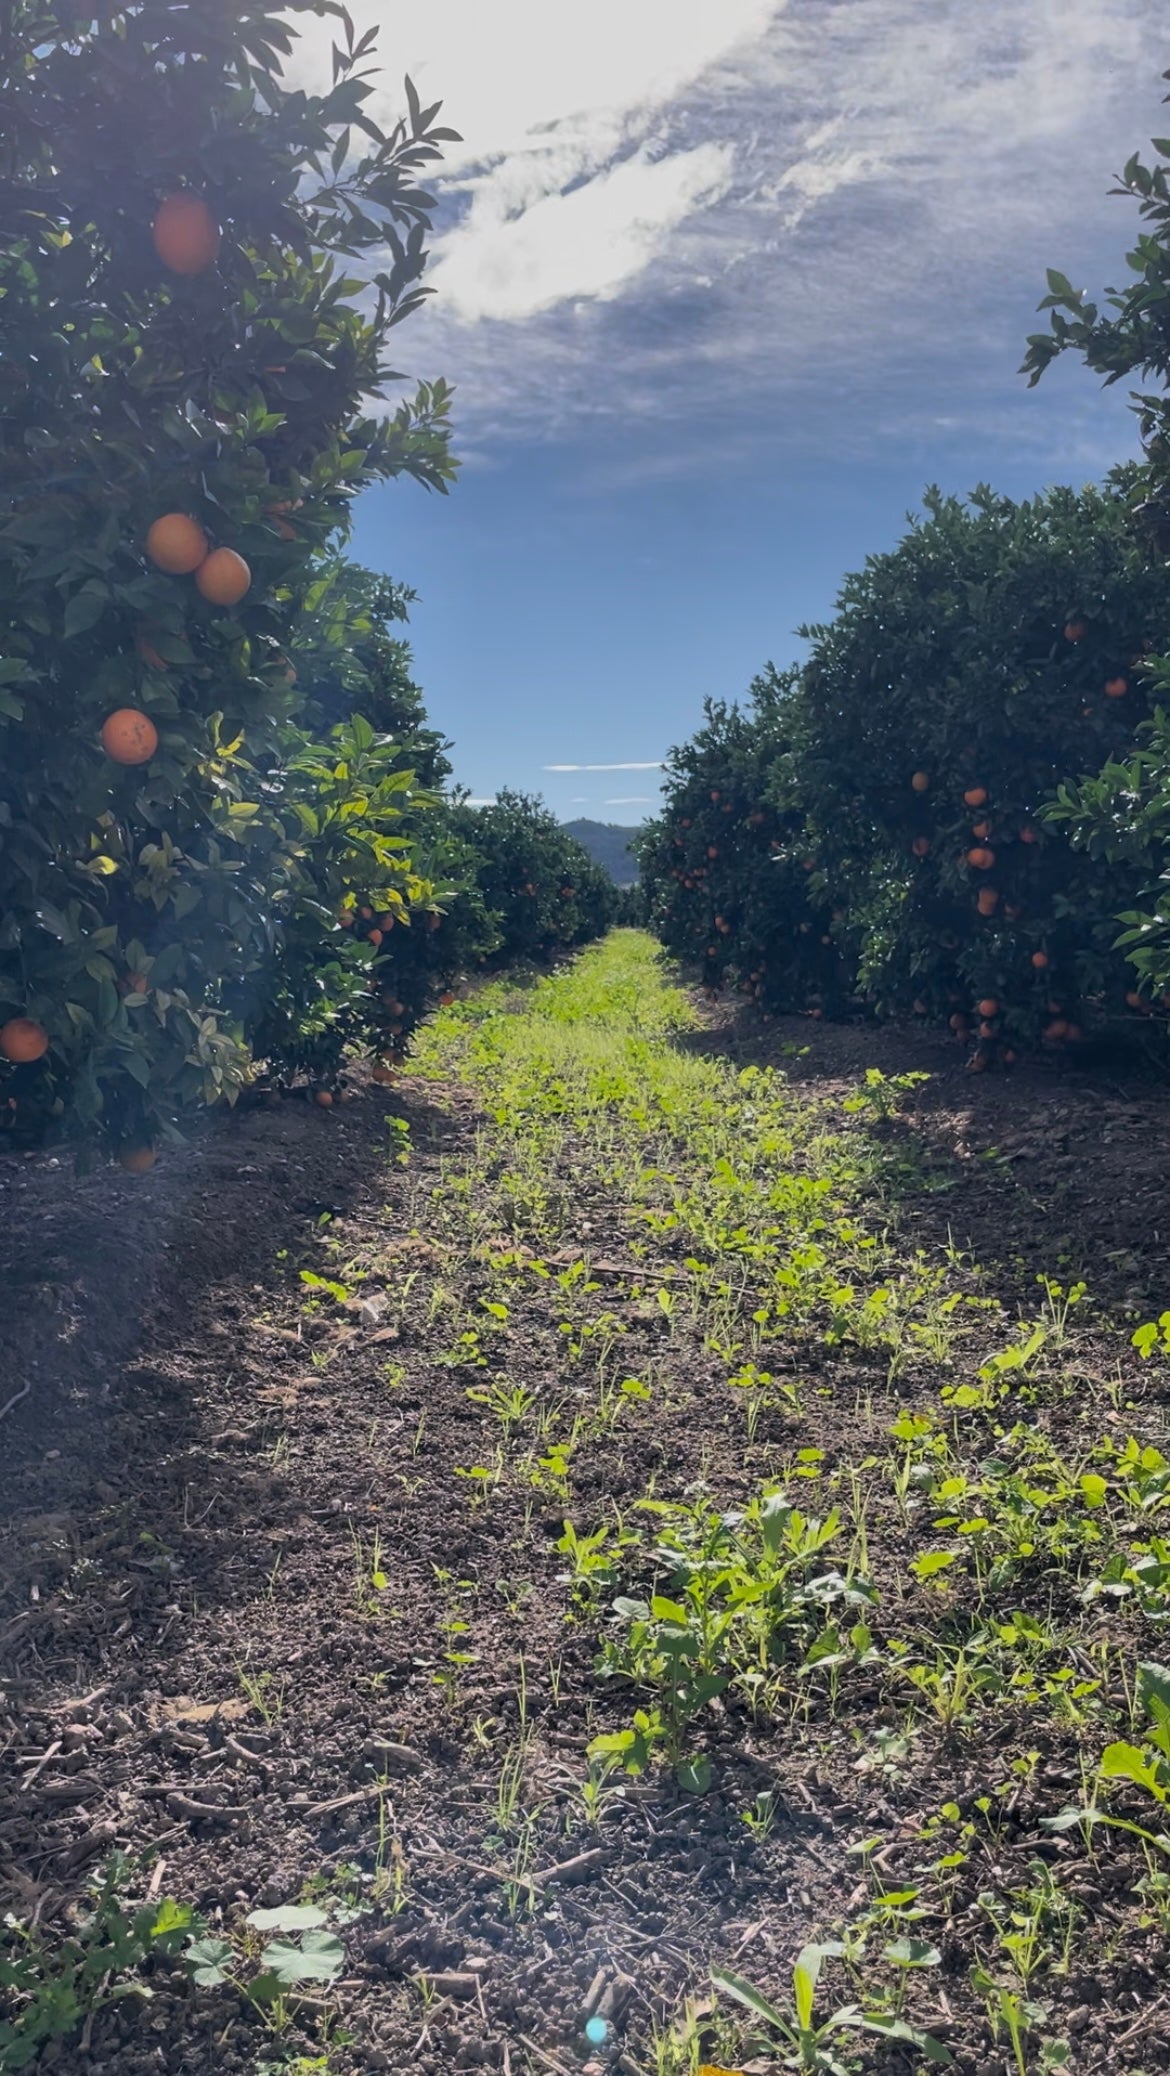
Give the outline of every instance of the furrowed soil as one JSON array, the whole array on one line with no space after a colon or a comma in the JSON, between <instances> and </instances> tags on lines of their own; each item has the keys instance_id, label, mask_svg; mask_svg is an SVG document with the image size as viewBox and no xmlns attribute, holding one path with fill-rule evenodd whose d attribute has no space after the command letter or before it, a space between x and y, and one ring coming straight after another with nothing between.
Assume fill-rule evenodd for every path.
<instances>
[{"instance_id":1,"label":"furrowed soil","mask_svg":"<svg viewBox=\"0 0 1170 2076\"><path fill-rule=\"evenodd\" d=\"M327 1113L288 1099L220 1120L140 1180L34 1158L0 1167L5 1302L0 1477L0 1913L0 2066L118 2076L487 2071L639 2076L789 2067L910 2073L950 2061L968 2076L1168 2069L1170 1678L1158 1669L1170 1603L1170 1338L1165 1090L1052 1063L973 1081L950 1046L917 1032L738 1021L677 989L647 938L621 931L548 981L493 984L433 1021L406 1075ZM793 2027L792 1963L812 1941L828 1942L809 2028L789 2035L710 1973L731 1970ZM283 1996L272 1985L274 1933L300 1953ZM103 1941L85 1926L104 1878Z\"/></svg>"}]
</instances>

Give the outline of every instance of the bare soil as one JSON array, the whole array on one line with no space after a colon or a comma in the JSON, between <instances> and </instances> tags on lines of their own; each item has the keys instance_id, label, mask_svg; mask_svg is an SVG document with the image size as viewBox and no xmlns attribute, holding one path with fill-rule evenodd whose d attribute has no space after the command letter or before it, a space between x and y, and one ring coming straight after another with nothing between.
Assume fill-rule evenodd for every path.
<instances>
[{"instance_id":1,"label":"bare soil","mask_svg":"<svg viewBox=\"0 0 1170 2076\"><path fill-rule=\"evenodd\" d=\"M438 1366L422 1298L437 1276L475 1293L478 1272L419 1216L429 1188L466 1155L480 1120L467 1092L408 1078L326 1113L291 1098L225 1116L140 1180L107 1170L83 1179L42 1155L0 1166L4 1309L0 1441L0 1905L50 1928L115 1846L155 1866L155 1891L193 1903L215 1926L348 1867L380 1876L378 1905L349 1925L330 2071L649 2070L648 2031L702 1983L712 1956L774 1984L803 1938L850 1907L859 1875L848 1845L870 1829L911 1842L941 1792L970 1804L1030 1733L1006 1710L979 1745L955 1752L949 1778L860 1776L820 1746L741 1720L727 1738L710 1795L636 1786L592 1830L572 1800L596 1717L595 1638L564 1620L561 1504L453 1506L454 1470L476 1464L481 1425L460 1372ZM957 1047L916 1030L755 1023L713 1013L696 1043L742 1062L769 1059L835 1099L869 1067L931 1074L890 1139L898 1216L914 1243L935 1255L949 1242L981 1263L988 1288L1014 1304L1042 1272L1085 1276L1098 1302L1125 1324L1170 1305L1166 1088L1138 1072L1037 1063L1012 1075L968 1076ZM158 1969L153 2001L116 2004L40 2064L84 2076L235 2076L266 2051L254 2015L231 1992L191 1990L181 1969ZM1083 1970L1065 1987L1062 2017L1086 2068L1170 2069L1170 2030L1156 2017L1161 1961L1147 1940L1102 1982ZM725 1392L698 1359L676 1392L674 1418L575 1466L573 1516L586 1528L590 1497L635 1495L652 1471L680 1491L726 1430ZM390 1289L417 1271L420 1305L392 1326L347 1304L306 1315L300 1269L323 1272L322 1233L383 1256ZM656 1322L621 1296L630 1275L629 1235L601 1196L582 1191L565 1260L584 1254L626 1307L630 1358L655 1344ZM497 1812L501 1752L520 1730L519 1659L526 1662L531 1828L523 1866ZM1036 1842L1035 1807L1058 1807L1075 1785L1068 1749L1047 1750L1006 1849L1024 1861ZM950 2037L962 2070L987 2076L1010 2065L970 2030L957 2001ZM779 1790L779 1819L767 1839L749 1837L741 1817L762 1789ZM462 1612L469 1624L453 1699L443 1623ZM387 1114L408 1119L414 1156L403 1171L387 1155ZM848 1420L825 1399L822 1446L841 1449ZM608 2047L591 2051L582 2028L595 2011L612 2021ZM1077 1870L1107 1927L1114 1904L1093 1873ZM533 1351L555 1312L534 1291ZM388 1587L367 1584L376 1532Z\"/></svg>"}]
</instances>

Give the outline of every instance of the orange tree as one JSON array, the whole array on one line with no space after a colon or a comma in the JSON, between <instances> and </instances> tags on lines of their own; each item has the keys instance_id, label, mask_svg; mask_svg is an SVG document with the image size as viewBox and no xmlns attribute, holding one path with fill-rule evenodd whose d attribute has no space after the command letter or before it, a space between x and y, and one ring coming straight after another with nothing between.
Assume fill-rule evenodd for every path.
<instances>
[{"instance_id":1,"label":"orange tree","mask_svg":"<svg viewBox=\"0 0 1170 2076\"><path fill-rule=\"evenodd\" d=\"M290 760L280 738L297 706L286 641L313 554L343 523L362 485L399 472L442 491L451 477L444 384L424 385L387 420L367 415L364 401L398 377L385 358L389 331L419 304L430 198L416 178L447 137L407 84L408 117L384 134L364 109L371 90L345 9L321 0L197 0L180 10L153 0L11 0L0 21L0 1071L19 1127L65 1112L63 1127L96 1127L135 1158L188 1105L234 1094L249 1074L249 1025L263 1016L283 900L306 867L294 809L271 780ZM312 96L281 85L293 13L331 14L340 23L330 92ZM427 904L397 849L382 893ZM351 279L339 263L368 253L377 259Z\"/></svg>"},{"instance_id":2,"label":"orange tree","mask_svg":"<svg viewBox=\"0 0 1170 2076\"><path fill-rule=\"evenodd\" d=\"M1137 883L1124 860L1110 868L1076 851L1042 815L1061 783L1128 749L1148 708L1140 662L1170 627L1170 581L1143 554L1130 520L1131 471L1120 470L1101 489L1056 490L1020 505L981 487L967 503L928 492L925 514L897 547L846 580L833 623L800 631L812 644L799 695L803 741L787 794L806 809L811 891L843 912L859 946L859 983L879 1010L946 1016L960 1035L974 1039L977 1065L1011 1054L1018 1042L1073 1040L1100 1011L1124 1006L1125 968L1113 949L1118 911L1131 902Z\"/></svg>"},{"instance_id":3,"label":"orange tree","mask_svg":"<svg viewBox=\"0 0 1170 2076\"><path fill-rule=\"evenodd\" d=\"M672 954L695 966L709 992L731 984L769 1008L840 1009L852 986L852 962L837 940L831 909L810 891L813 862L804 839L804 815L793 773L799 738L798 672L777 673L771 665L752 685L746 708L708 700L704 725L666 760L665 811L635 839L648 920Z\"/></svg>"},{"instance_id":4,"label":"orange tree","mask_svg":"<svg viewBox=\"0 0 1170 2076\"><path fill-rule=\"evenodd\" d=\"M1115 192L1137 202L1144 227L1127 259L1133 277L1123 291L1107 290L1108 316L1055 269L1048 273L1048 293L1040 307L1051 312L1049 331L1030 337L1024 367L1033 386L1056 357L1072 349L1109 384L1137 374L1144 388L1133 396L1145 452L1144 465L1132 475L1131 501L1136 526L1153 561L1164 565L1170 557L1170 198L1170 139L1155 139L1156 164L1148 168L1137 154L1128 161ZM1143 667L1155 714L1139 728L1139 745L1130 753L1114 754L1099 774L1063 788L1045 819L1093 857L1128 866L1141 880L1141 895L1120 917L1124 927L1119 943L1136 969L1140 988L1134 1004L1148 1014L1152 996L1170 1006L1170 718L1170 654L1150 656Z\"/></svg>"},{"instance_id":5,"label":"orange tree","mask_svg":"<svg viewBox=\"0 0 1170 2076\"><path fill-rule=\"evenodd\" d=\"M452 834L468 847L478 892L496 931L496 956L543 961L600 935L615 919L619 910L618 891L613 881L538 799L505 788L491 804L475 808L464 801L452 808Z\"/></svg>"}]
</instances>

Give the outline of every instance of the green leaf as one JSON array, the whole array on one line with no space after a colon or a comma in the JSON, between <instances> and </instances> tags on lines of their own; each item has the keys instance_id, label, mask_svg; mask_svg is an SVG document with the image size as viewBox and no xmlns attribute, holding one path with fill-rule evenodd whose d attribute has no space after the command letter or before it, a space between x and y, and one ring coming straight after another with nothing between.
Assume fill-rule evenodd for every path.
<instances>
[{"instance_id":1,"label":"green leaf","mask_svg":"<svg viewBox=\"0 0 1170 2076\"><path fill-rule=\"evenodd\" d=\"M186 1950L185 1956L194 1981L198 1986L209 1987L218 1986L230 1979L230 1964L234 1957L232 1948L226 1940L210 1937L193 1940Z\"/></svg>"},{"instance_id":2,"label":"green leaf","mask_svg":"<svg viewBox=\"0 0 1170 2076\"><path fill-rule=\"evenodd\" d=\"M939 1949L920 1939L905 1935L885 1946L882 1957L893 1965L905 1967L931 1967L940 1965L942 1957Z\"/></svg>"},{"instance_id":3,"label":"green leaf","mask_svg":"<svg viewBox=\"0 0 1170 2076\"><path fill-rule=\"evenodd\" d=\"M826 1949L816 1944L809 1944L802 1949L793 1966L793 1991L799 2026L806 2032L812 2029L816 1988Z\"/></svg>"},{"instance_id":4,"label":"green leaf","mask_svg":"<svg viewBox=\"0 0 1170 2076\"><path fill-rule=\"evenodd\" d=\"M709 1759L704 1755L696 1755L679 1762L676 1768L676 1778L681 1789L687 1793L700 1796L707 1793L711 1785L713 1775Z\"/></svg>"},{"instance_id":5,"label":"green leaf","mask_svg":"<svg viewBox=\"0 0 1170 2076\"><path fill-rule=\"evenodd\" d=\"M266 1947L261 1956L262 1968L276 1977L282 1985L291 1986L308 1981L333 1982L342 1971L345 1957L342 1944L335 1934L321 1930L305 1931L301 1941L277 1940Z\"/></svg>"},{"instance_id":6,"label":"green leaf","mask_svg":"<svg viewBox=\"0 0 1170 2076\"><path fill-rule=\"evenodd\" d=\"M1157 1771L1139 1748L1125 1741L1117 1741L1106 1747L1099 1764L1099 1775L1106 1779L1126 1779L1144 1788L1163 1804L1167 1801L1167 1790L1162 1786Z\"/></svg>"},{"instance_id":7,"label":"green leaf","mask_svg":"<svg viewBox=\"0 0 1170 2076\"><path fill-rule=\"evenodd\" d=\"M87 586L75 594L69 601L64 615L63 632L65 638L69 639L87 631L98 622L106 608L107 596L104 589L92 589Z\"/></svg>"},{"instance_id":8,"label":"green leaf","mask_svg":"<svg viewBox=\"0 0 1170 2076\"><path fill-rule=\"evenodd\" d=\"M714 1964L711 1969L711 1979L716 1990L738 2002L768 2025L783 2033L788 2030L785 2018L762 1994L743 1978Z\"/></svg>"},{"instance_id":9,"label":"green leaf","mask_svg":"<svg viewBox=\"0 0 1170 2076\"><path fill-rule=\"evenodd\" d=\"M248 1914L246 1922L256 1930L293 1932L319 1928L327 1923L327 1912L315 1905L285 1905L273 1908L255 1910Z\"/></svg>"}]
</instances>

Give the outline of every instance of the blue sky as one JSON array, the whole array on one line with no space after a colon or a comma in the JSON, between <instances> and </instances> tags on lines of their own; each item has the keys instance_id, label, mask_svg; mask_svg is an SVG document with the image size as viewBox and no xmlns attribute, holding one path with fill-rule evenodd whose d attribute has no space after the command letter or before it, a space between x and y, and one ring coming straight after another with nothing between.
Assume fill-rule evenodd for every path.
<instances>
[{"instance_id":1,"label":"blue sky","mask_svg":"<svg viewBox=\"0 0 1170 2076\"><path fill-rule=\"evenodd\" d=\"M410 633L433 720L455 740L456 778L482 798L506 784L541 793L558 812L634 823L655 810L659 760L698 723L704 696L739 697L768 658L782 664L801 653L795 627L828 614L843 573L896 540L928 481L961 493L982 479L1014 495L1095 477L1135 447L1127 399L1070 362L1029 392L1016 372L1050 264L1095 294L1122 277L1138 214L1107 191L1130 152L1170 128L1160 75L1170 58L1161 0L745 0L405 0L350 2L358 26L381 19L377 113L397 113L404 70L463 135L441 173L429 305L395 335L400 364L413 378L442 374L454 383L460 479L446 499L402 483L371 490L358 505L351 551L418 590ZM328 35L310 23L295 70L306 81L321 78Z\"/></svg>"}]
</instances>

